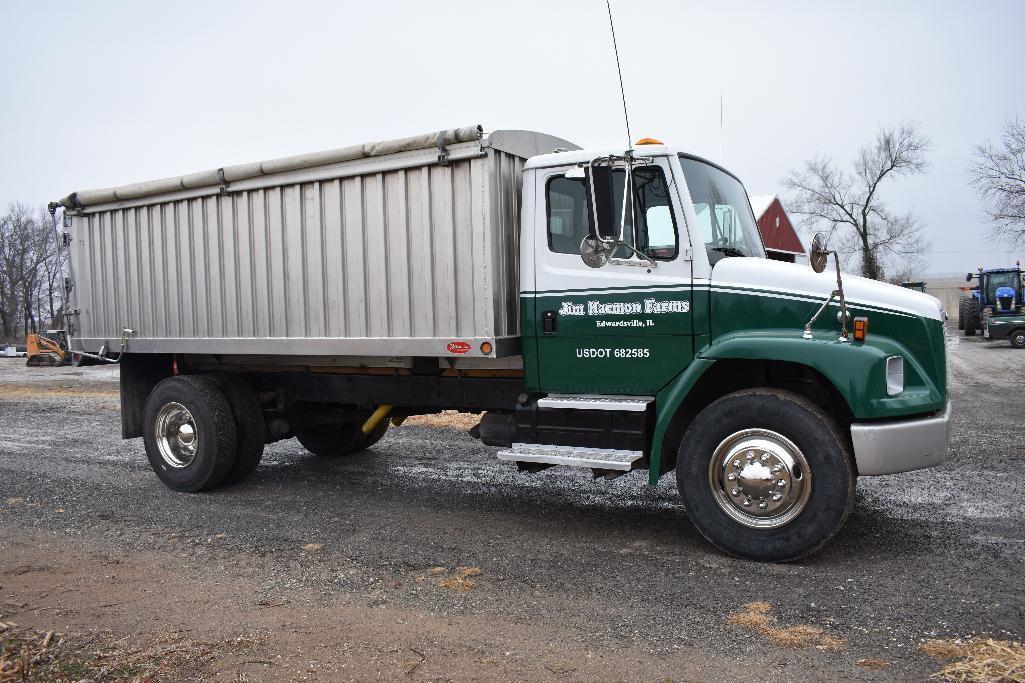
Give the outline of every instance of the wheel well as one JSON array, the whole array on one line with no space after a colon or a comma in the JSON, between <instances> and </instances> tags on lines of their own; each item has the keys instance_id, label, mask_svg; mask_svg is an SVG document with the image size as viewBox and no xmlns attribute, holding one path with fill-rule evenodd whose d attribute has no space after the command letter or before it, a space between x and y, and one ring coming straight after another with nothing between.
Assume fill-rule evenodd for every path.
<instances>
[{"instance_id":1,"label":"wheel well","mask_svg":"<svg viewBox=\"0 0 1025 683\"><path fill-rule=\"evenodd\" d=\"M702 375L678 409L664 437L662 452L662 473L675 468L677 452L684 433L699 412L714 401L730 393L744 389L763 387L785 389L805 397L820 406L837 421L843 433L849 437L849 428L853 420L853 414L847 402L831 382L815 369L798 363L779 361L730 359L718 361Z\"/></svg>"}]
</instances>

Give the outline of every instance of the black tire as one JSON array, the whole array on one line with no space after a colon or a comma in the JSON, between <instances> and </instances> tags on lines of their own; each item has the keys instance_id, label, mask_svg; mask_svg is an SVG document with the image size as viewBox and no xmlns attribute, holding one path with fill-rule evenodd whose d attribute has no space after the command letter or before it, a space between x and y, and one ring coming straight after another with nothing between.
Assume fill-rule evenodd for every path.
<instances>
[{"instance_id":1,"label":"black tire","mask_svg":"<svg viewBox=\"0 0 1025 683\"><path fill-rule=\"evenodd\" d=\"M214 487L221 483L231 470L235 460L237 441L237 429L228 400L214 381L208 377L195 375L169 377L156 385L147 398L144 413L144 443L151 467L164 484L175 491L194 492ZM163 454L157 439L157 419L165 405L170 412L175 410L173 403L186 408L193 422L194 452L190 460L182 458L177 466Z\"/></svg>"},{"instance_id":2,"label":"black tire","mask_svg":"<svg viewBox=\"0 0 1025 683\"><path fill-rule=\"evenodd\" d=\"M253 389L241 378L233 374L220 373L209 375L217 384L228 400L236 426L237 449L234 463L223 483L234 483L243 480L257 468L262 458L266 439L265 426L261 406Z\"/></svg>"},{"instance_id":3,"label":"black tire","mask_svg":"<svg viewBox=\"0 0 1025 683\"><path fill-rule=\"evenodd\" d=\"M965 321L967 316L966 309L968 298L962 296L959 300L958 309L958 330L965 330Z\"/></svg>"},{"instance_id":4,"label":"black tire","mask_svg":"<svg viewBox=\"0 0 1025 683\"><path fill-rule=\"evenodd\" d=\"M702 535L714 545L729 554L756 560L783 562L797 560L821 548L841 529L854 506L856 473L847 443L835 421L818 406L793 392L771 389L749 389L730 394L709 405L695 418L682 439L676 469L678 486L691 521ZM730 439L737 437L749 460L753 457L743 437L744 430L760 430L782 436L802 454L811 476L801 467L795 468L786 492L808 490L803 508L796 504L777 515L780 525L774 528L754 528L737 520L743 518L753 522L752 507L747 511L729 501L732 493L737 502L748 496L737 496L734 489L715 491L711 472L729 472L729 464L719 469L712 466L716 450ZM738 456L733 467L747 466ZM782 497L780 505L787 505L787 499Z\"/></svg>"},{"instance_id":5,"label":"black tire","mask_svg":"<svg viewBox=\"0 0 1025 683\"><path fill-rule=\"evenodd\" d=\"M337 424L318 425L298 431L296 437L306 450L316 456L332 458L340 457L369 448L375 444L382 438L388 427L388 418L382 420L370 434L363 434L361 425L370 415L365 414L355 421Z\"/></svg>"},{"instance_id":6,"label":"black tire","mask_svg":"<svg viewBox=\"0 0 1025 683\"><path fill-rule=\"evenodd\" d=\"M1009 340L1012 347L1018 349L1025 349L1025 328L1020 328L1011 331L1009 334Z\"/></svg>"},{"instance_id":7,"label":"black tire","mask_svg":"<svg viewBox=\"0 0 1025 683\"><path fill-rule=\"evenodd\" d=\"M982 311L981 302L971 297L966 303L965 310L966 315L965 318L964 330L965 336L975 336L981 327L981 313Z\"/></svg>"}]
</instances>

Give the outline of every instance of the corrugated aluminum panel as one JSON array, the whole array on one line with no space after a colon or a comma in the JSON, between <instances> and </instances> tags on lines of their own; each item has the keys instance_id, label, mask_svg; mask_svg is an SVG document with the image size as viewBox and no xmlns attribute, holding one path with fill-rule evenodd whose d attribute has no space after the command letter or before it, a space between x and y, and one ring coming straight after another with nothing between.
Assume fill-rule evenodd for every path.
<instances>
[{"instance_id":1,"label":"corrugated aluminum panel","mask_svg":"<svg viewBox=\"0 0 1025 683\"><path fill-rule=\"evenodd\" d=\"M404 356L481 356L480 342L493 342L492 356L517 353L519 332L517 266L522 158L478 143L451 146L449 165L438 164L436 149L398 155L392 169L361 161L262 178L232 187L223 195L210 188L198 196L163 196L92 207L74 216L71 227L72 307L79 310L73 347L95 352L103 344L116 351L123 328L134 329L127 350L134 352ZM464 355L451 352L451 342L467 342L471 348Z\"/></svg>"}]
</instances>

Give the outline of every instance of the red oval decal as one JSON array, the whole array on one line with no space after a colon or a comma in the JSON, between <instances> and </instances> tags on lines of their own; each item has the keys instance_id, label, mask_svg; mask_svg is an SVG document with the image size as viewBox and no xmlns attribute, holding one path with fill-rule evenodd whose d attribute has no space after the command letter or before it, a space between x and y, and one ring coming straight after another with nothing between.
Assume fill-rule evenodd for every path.
<instances>
[{"instance_id":1,"label":"red oval decal","mask_svg":"<svg viewBox=\"0 0 1025 683\"><path fill-rule=\"evenodd\" d=\"M471 346L468 342L462 341L452 341L447 345L447 349L450 353L459 354L463 354L467 353L471 350Z\"/></svg>"}]
</instances>

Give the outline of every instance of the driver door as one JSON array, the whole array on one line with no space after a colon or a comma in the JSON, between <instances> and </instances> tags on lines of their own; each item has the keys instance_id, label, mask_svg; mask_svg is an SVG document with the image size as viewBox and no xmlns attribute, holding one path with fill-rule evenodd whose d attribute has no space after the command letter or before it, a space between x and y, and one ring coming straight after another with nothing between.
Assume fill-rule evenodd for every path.
<instances>
[{"instance_id":1,"label":"driver door","mask_svg":"<svg viewBox=\"0 0 1025 683\"><path fill-rule=\"evenodd\" d=\"M534 318L539 390L550 393L653 395L688 366L693 357L692 290L692 265L685 224L670 164L666 158L656 158L650 165L636 168L634 190L636 226L628 219L626 240L653 259L655 266L624 247L617 249L607 266L592 269L582 262L579 252L581 240L588 235L589 215L584 180L565 177L567 169L541 169L536 175L535 230L535 286L527 309ZM617 188L620 204L626 172L620 171Z\"/></svg>"}]
</instances>

